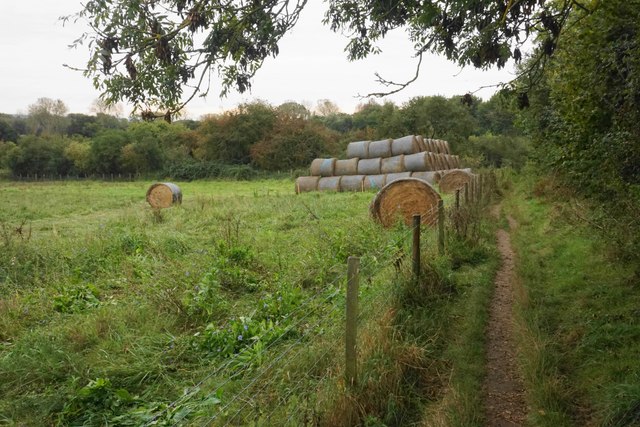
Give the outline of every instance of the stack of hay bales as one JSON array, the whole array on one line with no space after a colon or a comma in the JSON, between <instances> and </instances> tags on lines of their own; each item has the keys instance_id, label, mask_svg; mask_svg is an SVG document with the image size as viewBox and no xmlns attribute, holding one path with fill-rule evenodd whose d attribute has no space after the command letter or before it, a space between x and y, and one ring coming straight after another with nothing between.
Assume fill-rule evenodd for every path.
<instances>
[{"instance_id":1,"label":"stack of hay bales","mask_svg":"<svg viewBox=\"0 0 640 427\"><path fill-rule=\"evenodd\" d=\"M349 143L347 149L347 159L326 158L313 160L311 167L311 176L299 177L296 181L296 192L323 191L364 191L372 189L380 189L387 184L399 179L411 177L419 179L433 185L439 181L441 176L447 171L460 168L459 156L451 154L447 141L432 139L425 139L419 135L409 135L398 139L386 139L375 141L361 141Z\"/></svg>"}]
</instances>

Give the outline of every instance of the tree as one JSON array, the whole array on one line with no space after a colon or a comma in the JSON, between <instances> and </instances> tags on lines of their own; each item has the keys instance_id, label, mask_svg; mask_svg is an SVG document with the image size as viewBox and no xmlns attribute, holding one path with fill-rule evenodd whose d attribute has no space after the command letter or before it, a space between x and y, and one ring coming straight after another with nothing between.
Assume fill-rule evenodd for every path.
<instances>
[{"instance_id":1,"label":"tree","mask_svg":"<svg viewBox=\"0 0 640 427\"><path fill-rule=\"evenodd\" d=\"M54 100L49 98L44 97L39 99L28 107L29 115L28 119L33 133L37 135L49 135L56 134L61 135L64 133L66 125L65 118L68 108L61 99Z\"/></svg>"},{"instance_id":2,"label":"tree","mask_svg":"<svg viewBox=\"0 0 640 427\"><path fill-rule=\"evenodd\" d=\"M187 97L187 102L200 92L209 93L209 74L216 71L222 78L221 95L234 88L243 93L250 88L253 77L268 56L278 56L280 39L294 27L307 0L231 0L223 3L206 0L158 0L150 2L123 0L88 0L80 13L63 19L85 19L92 31L75 40L76 47L86 42L90 47L91 55L84 72L103 93L102 98L108 105L124 100L134 103L136 109L145 109L147 119L154 117L154 111L166 110L168 115L178 111L186 104L182 100L185 88L193 88ZM424 52L440 53L461 64L479 67L504 66L511 57L517 61L522 57L521 47L534 35L545 55L552 55L571 10L594 8L600 3L596 0L585 0L586 5L575 0L523 0L515 1L493 0L460 0L419 2L414 0L329 0L324 22L335 31L352 34L346 50L350 59L360 59L380 50L375 44L393 29L405 29L415 48L416 57L421 59ZM381 82L399 90L406 86L379 78Z\"/></svg>"}]
</instances>

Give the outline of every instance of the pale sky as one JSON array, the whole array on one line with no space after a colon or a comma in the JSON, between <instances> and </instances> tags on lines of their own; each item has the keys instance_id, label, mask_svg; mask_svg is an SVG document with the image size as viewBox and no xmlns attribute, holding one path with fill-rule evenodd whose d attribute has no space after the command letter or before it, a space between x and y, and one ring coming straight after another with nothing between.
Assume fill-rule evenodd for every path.
<instances>
[{"instance_id":1,"label":"pale sky","mask_svg":"<svg viewBox=\"0 0 640 427\"><path fill-rule=\"evenodd\" d=\"M404 81L414 76L416 60L412 56L411 46L403 32L393 32L381 45L384 52L362 61L348 62L344 50L348 40L344 35L334 33L320 23L326 6L319 0L310 0L294 30L282 39L279 57L268 59L254 80L251 93L240 94L232 93L221 100L215 80L207 99L195 98L187 107L187 115L192 118L233 108L240 103L257 99L264 100L275 106L288 101L295 101L314 107L319 99L329 99L338 105L343 112L353 113L357 105L365 102L356 95L385 90L375 82L375 71L390 80ZM66 64L82 68L89 56L88 49L69 49L68 45L81 35L84 27L81 23L62 25L58 18L78 11L81 7L80 0L0 0L0 113L26 113L29 106L42 97L60 99L68 106L71 113L88 113L92 102L100 95L81 73L62 67ZM470 68L462 69L443 58L430 56L424 58L419 80L403 91L378 101L390 100L399 105L416 96L440 95L451 96L475 91L480 87L510 80L513 76L512 69L481 71ZM475 94L487 100L496 89L484 89ZM125 105L125 112L131 108Z\"/></svg>"}]
</instances>

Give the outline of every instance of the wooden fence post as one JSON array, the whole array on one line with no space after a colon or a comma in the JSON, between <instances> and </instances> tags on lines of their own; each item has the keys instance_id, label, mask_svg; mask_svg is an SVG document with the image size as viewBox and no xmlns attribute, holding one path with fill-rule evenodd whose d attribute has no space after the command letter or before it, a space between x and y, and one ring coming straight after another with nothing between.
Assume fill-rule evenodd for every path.
<instances>
[{"instance_id":1,"label":"wooden fence post","mask_svg":"<svg viewBox=\"0 0 640 427\"><path fill-rule=\"evenodd\" d=\"M438 247L440 255L444 255L445 245L445 218L444 203L441 198L438 203Z\"/></svg>"},{"instance_id":2,"label":"wooden fence post","mask_svg":"<svg viewBox=\"0 0 640 427\"><path fill-rule=\"evenodd\" d=\"M413 274L416 285L419 283L420 269L420 245L421 223L421 215L413 215L413 243L412 248L413 270Z\"/></svg>"},{"instance_id":3,"label":"wooden fence post","mask_svg":"<svg viewBox=\"0 0 640 427\"><path fill-rule=\"evenodd\" d=\"M357 328L358 306L359 267L360 258L351 256L348 258L347 275L347 289L346 312L346 337L345 342L346 346L345 351L346 361L345 370L345 374L347 386L352 387L357 384Z\"/></svg>"}]
</instances>

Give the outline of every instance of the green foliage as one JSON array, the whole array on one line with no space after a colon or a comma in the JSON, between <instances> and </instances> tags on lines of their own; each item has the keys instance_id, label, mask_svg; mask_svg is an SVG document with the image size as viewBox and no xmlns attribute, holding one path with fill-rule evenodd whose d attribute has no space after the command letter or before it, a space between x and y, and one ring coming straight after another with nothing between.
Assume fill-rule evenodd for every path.
<instances>
[{"instance_id":1,"label":"green foliage","mask_svg":"<svg viewBox=\"0 0 640 427\"><path fill-rule=\"evenodd\" d=\"M575 189L578 193L598 202L610 220L613 230L617 229L615 223L628 224L615 238L625 257L634 257L640 247L635 218L640 205L640 135L637 124L640 119L638 95L640 78L640 30L638 26L638 1L617 1L601 2L593 13L578 11L571 16L572 26L564 35L554 57L536 88L529 91L530 108L523 111L521 121L533 137L537 166L546 172L551 173Z\"/></svg>"},{"instance_id":2,"label":"green foliage","mask_svg":"<svg viewBox=\"0 0 640 427\"><path fill-rule=\"evenodd\" d=\"M100 306L99 293L95 286L89 284L85 286L78 286L70 287L64 286L59 289L58 294L54 295L52 300L54 310L63 313L75 313L80 312L88 308L94 308Z\"/></svg>"},{"instance_id":3,"label":"green foliage","mask_svg":"<svg viewBox=\"0 0 640 427\"><path fill-rule=\"evenodd\" d=\"M251 158L252 164L261 169L274 171L308 167L314 158L335 153L335 149L331 143L334 135L325 128L314 122L297 118L281 118L275 125L273 132L266 136L251 147Z\"/></svg>"},{"instance_id":4,"label":"green foliage","mask_svg":"<svg viewBox=\"0 0 640 427\"><path fill-rule=\"evenodd\" d=\"M40 137L31 135L20 137L16 148L11 150L7 155L7 162L14 176L21 175L32 175L36 174L43 175L56 176L60 174L66 175L71 169L73 165L69 159L65 157L64 152L65 148L69 141L59 137Z\"/></svg>"}]
</instances>

